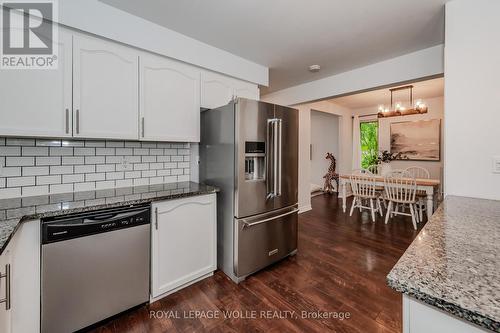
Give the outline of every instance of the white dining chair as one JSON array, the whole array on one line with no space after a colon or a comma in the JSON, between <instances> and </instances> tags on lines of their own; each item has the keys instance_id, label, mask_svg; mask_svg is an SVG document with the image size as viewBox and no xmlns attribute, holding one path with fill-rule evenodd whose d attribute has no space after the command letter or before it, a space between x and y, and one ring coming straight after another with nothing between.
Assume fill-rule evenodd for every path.
<instances>
[{"instance_id":1,"label":"white dining chair","mask_svg":"<svg viewBox=\"0 0 500 333\"><path fill-rule=\"evenodd\" d=\"M380 202L380 200L376 192L376 185L375 180L371 174L357 171L359 172L354 171L350 176L350 182L353 193L354 198L352 203L350 213L351 217L355 208L359 208L361 210L366 209L370 210L371 214L372 221L375 222L375 216L377 212L382 216L383 216L382 208ZM369 206L365 205L364 206L364 202L369 202Z\"/></svg>"},{"instance_id":2,"label":"white dining chair","mask_svg":"<svg viewBox=\"0 0 500 333\"><path fill-rule=\"evenodd\" d=\"M379 175L380 173L380 166L378 165L371 165L365 169L371 172L371 173L375 175Z\"/></svg>"},{"instance_id":3,"label":"white dining chair","mask_svg":"<svg viewBox=\"0 0 500 333\"><path fill-rule=\"evenodd\" d=\"M405 169L412 177L419 179L430 179L430 174L428 170L422 167L417 166L413 166ZM417 195L417 203L419 215L419 221L422 222L423 220L423 213L426 212L427 208L426 200L427 196L426 192L417 190L416 197Z\"/></svg>"},{"instance_id":4,"label":"white dining chair","mask_svg":"<svg viewBox=\"0 0 500 333\"><path fill-rule=\"evenodd\" d=\"M415 178L411 177L408 172L401 170L396 170L396 172L392 172L384 178L384 182L385 194L386 198L389 202L386 214L385 223L387 224L390 217L397 215L411 216L414 229L417 230L417 223L418 219L417 215L416 182ZM410 213L406 213L404 210L405 205L409 207Z\"/></svg>"}]
</instances>

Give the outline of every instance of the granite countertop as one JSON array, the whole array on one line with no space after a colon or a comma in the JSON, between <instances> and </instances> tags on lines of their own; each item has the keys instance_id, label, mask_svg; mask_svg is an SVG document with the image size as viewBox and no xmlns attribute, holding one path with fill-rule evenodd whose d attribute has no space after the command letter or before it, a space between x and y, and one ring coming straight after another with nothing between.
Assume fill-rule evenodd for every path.
<instances>
[{"instance_id":1,"label":"granite countertop","mask_svg":"<svg viewBox=\"0 0 500 333\"><path fill-rule=\"evenodd\" d=\"M448 196L394 267L387 277L388 285L396 290L484 328L500 333L500 201Z\"/></svg>"},{"instance_id":2,"label":"granite countertop","mask_svg":"<svg viewBox=\"0 0 500 333\"><path fill-rule=\"evenodd\" d=\"M90 191L17 198L0 200L0 255L2 254L9 241L22 222L41 218L82 212L158 201L214 193L219 191L216 187L191 182L180 182L174 183L120 188Z\"/></svg>"}]
</instances>

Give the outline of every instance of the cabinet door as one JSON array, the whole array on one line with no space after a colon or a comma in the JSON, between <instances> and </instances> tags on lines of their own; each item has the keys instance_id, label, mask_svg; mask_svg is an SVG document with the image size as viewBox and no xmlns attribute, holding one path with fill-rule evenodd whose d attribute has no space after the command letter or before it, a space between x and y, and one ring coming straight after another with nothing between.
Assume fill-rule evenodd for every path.
<instances>
[{"instance_id":1,"label":"cabinet door","mask_svg":"<svg viewBox=\"0 0 500 333\"><path fill-rule=\"evenodd\" d=\"M140 58L140 81L141 139L147 140L191 142L199 142L200 132L200 73L198 69L167 58L145 54Z\"/></svg>"},{"instance_id":2,"label":"cabinet door","mask_svg":"<svg viewBox=\"0 0 500 333\"><path fill-rule=\"evenodd\" d=\"M211 109L226 105L230 102L234 95L233 80L229 78L219 74L211 72L205 71L201 74L201 108Z\"/></svg>"},{"instance_id":3,"label":"cabinet door","mask_svg":"<svg viewBox=\"0 0 500 333\"><path fill-rule=\"evenodd\" d=\"M7 310L6 303L0 303L0 332L12 333L12 302L11 304L11 308ZM10 243L9 245L0 256L0 271L1 275L6 274L6 266L11 264L11 248ZM5 299L7 295L6 278L2 278L0 281L0 299ZM11 275L12 278L12 272Z\"/></svg>"},{"instance_id":4,"label":"cabinet door","mask_svg":"<svg viewBox=\"0 0 500 333\"><path fill-rule=\"evenodd\" d=\"M80 34L75 34L73 38L74 49L73 53L74 119L74 136L85 138L134 139L138 139L138 53L134 50L109 41L103 40Z\"/></svg>"},{"instance_id":5,"label":"cabinet door","mask_svg":"<svg viewBox=\"0 0 500 333\"><path fill-rule=\"evenodd\" d=\"M250 99L255 100L259 100L260 98L260 94L258 86L254 84L247 82L239 80L234 80L234 95L237 97L241 97Z\"/></svg>"},{"instance_id":6,"label":"cabinet door","mask_svg":"<svg viewBox=\"0 0 500 333\"><path fill-rule=\"evenodd\" d=\"M1 70L0 77L0 136L6 135L14 136L63 137L71 136L72 80L72 72L71 68L72 60L72 35L63 28L59 28L58 57L58 69L50 69Z\"/></svg>"},{"instance_id":7,"label":"cabinet door","mask_svg":"<svg viewBox=\"0 0 500 333\"><path fill-rule=\"evenodd\" d=\"M216 199L215 194L207 195L169 201L153 204L152 245L152 296L156 297L174 290L216 270Z\"/></svg>"}]
</instances>

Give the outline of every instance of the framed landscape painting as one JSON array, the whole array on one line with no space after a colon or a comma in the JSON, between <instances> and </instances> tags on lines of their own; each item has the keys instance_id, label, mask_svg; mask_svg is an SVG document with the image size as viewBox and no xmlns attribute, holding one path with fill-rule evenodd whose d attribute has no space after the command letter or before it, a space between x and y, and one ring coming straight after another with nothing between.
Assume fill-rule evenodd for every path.
<instances>
[{"instance_id":1,"label":"framed landscape painting","mask_svg":"<svg viewBox=\"0 0 500 333\"><path fill-rule=\"evenodd\" d=\"M430 120L412 121L405 122L391 123L390 127L391 149L391 153L402 153L404 159L426 161L440 161L440 149L441 123L440 119L434 119Z\"/></svg>"}]
</instances>

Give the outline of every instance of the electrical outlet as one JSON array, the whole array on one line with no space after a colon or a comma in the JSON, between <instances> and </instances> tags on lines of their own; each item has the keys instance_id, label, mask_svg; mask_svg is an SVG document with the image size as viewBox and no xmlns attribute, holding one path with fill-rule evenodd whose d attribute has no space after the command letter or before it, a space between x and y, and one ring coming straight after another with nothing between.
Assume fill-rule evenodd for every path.
<instances>
[{"instance_id":1,"label":"electrical outlet","mask_svg":"<svg viewBox=\"0 0 500 333\"><path fill-rule=\"evenodd\" d=\"M492 172L495 173L500 173L500 156L494 156L493 159L493 168Z\"/></svg>"}]
</instances>

